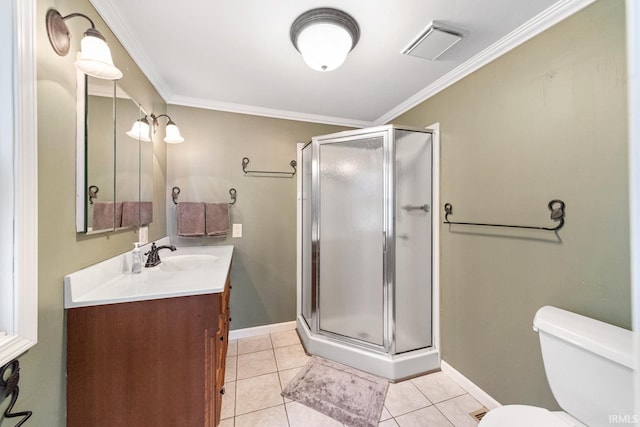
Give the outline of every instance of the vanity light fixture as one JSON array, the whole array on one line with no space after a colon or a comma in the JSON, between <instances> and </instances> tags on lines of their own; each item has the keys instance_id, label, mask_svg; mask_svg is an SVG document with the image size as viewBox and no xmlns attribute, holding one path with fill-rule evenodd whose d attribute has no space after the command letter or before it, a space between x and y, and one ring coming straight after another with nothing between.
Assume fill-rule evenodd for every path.
<instances>
[{"instance_id":1,"label":"vanity light fixture","mask_svg":"<svg viewBox=\"0 0 640 427\"><path fill-rule=\"evenodd\" d=\"M294 46L302 55L303 59L312 69L320 71L330 71L336 69L345 61L348 54L357 44L360 36L360 29L354 18L341 10L330 8L317 8L308 11L299 16L292 24L290 30L290 38Z\"/></svg>"},{"instance_id":2,"label":"vanity light fixture","mask_svg":"<svg viewBox=\"0 0 640 427\"><path fill-rule=\"evenodd\" d=\"M136 120L132 126L131 130L127 131L126 134L132 138L138 140L146 142L150 142L151 140L149 136L150 132L150 126L147 117L143 117L143 118Z\"/></svg>"},{"instance_id":3,"label":"vanity light fixture","mask_svg":"<svg viewBox=\"0 0 640 427\"><path fill-rule=\"evenodd\" d=\"M152 113L151 115L153 130L155 134L158 124L158 119L165 116L168 120L165 132L166 134L164 140L167 143L175 144L184 142L184 138L180 134L179 130L177 126L167 114L163 114L156 116Z\"/></svg>"},{"instance_id":4,"label":"vanity light fixture","mask_svg":"<svg viewBox=\"0 0 640 427\"><path fill-rule=\"evenodd\" d=\"M63 17L56 9L48 9L46 16L46 23L48 38L55 52L61 56L65 56L69 53L71 36L67 25L64 21L69 18L82 17L88 20L91 25L85 32L81 42L81 51L75 63L75 67L87 75L102 79L115 80L122 78L122 73L113 63L111 53L104 37L96 28L92 20L86 15L79 13L73 13Z\"/></svg>"}]
</instances>

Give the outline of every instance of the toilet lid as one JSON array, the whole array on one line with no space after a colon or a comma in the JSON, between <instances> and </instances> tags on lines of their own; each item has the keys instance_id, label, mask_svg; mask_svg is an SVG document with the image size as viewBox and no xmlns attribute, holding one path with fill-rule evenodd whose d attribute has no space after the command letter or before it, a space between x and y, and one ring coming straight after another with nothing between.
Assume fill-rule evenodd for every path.
<instances>
[{"instance_id":1,"label":"toilet lid","mask_svg":"<svg viewBox=\"0 0 640 427\"><path fill-rule=\"evenodd\" d=\"M537 407L522 405L507 405L492 410L487 413L480 422L479 427L512 427L516 426L521 427L569 427L571 426L546 409Z\"/></svg>"}]
</instances>

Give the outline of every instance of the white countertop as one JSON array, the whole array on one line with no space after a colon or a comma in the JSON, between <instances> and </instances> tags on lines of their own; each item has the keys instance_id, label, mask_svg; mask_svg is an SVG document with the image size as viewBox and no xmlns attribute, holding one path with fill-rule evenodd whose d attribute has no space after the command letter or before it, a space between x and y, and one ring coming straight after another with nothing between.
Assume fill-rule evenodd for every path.
<instances>
[{"instance_id":1,"label":"white countertop","mask_svg":"<svg viewBox=\"0 0 640 427\"><path fill-rule=\"evenodd\" d=\"M163 267L162 263L156 267L148 268L143 267L140 274L131 274L131 251L68 275L64 279L64 307L69 308L119 303L223 292L231 262L234 247L230 244L220 246L178 246L174 252L164 249L159 252L161 260L169 260ZM193 259L199 263L203 260L207 262L198 268L177 271L166 268L171 262L189 258L184 255L197 255ZM169 239L165 238L155 242L159 246L169 244ZM149 250L150 244L141 248L143 253Z\"/></svg>"}]
</instances>

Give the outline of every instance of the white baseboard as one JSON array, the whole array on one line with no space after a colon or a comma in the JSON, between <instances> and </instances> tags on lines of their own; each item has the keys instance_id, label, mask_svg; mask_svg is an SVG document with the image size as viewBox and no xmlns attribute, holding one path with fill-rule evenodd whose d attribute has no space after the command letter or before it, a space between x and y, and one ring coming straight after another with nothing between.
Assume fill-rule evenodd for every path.
<instances>
[{"instance_id":1,"label":"white baseboard","mask_svg":"<svg viewBox=\"0 0 640 427\"><path fill-rule=\"evenodd\" d=\"M441 364L441 369L446 374L473 397L490 410L502 406L499 402L492 397L454 368L442 359Z\"/></svg>"},{"instance_id":2,"label":"white baseboard","mask_svg":"<svg viewBox=\"0 0 640 427\"><path fill-rule=\"evenodd\" d=\"M296 321L290 321L281 323L265 325L255 327L233 330L229 332L229 340L233 340L252 337L272 333L283 332L295 329L296 327Z\"/></svg>"}]
</instances>

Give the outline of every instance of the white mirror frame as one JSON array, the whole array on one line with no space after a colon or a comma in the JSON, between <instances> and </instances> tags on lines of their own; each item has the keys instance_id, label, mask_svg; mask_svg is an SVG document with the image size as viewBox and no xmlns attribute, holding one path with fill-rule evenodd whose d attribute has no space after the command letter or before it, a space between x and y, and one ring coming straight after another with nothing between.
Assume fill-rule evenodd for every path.
<instances>
[{"instance_id":1,"label":"white mirror frame","mask_svg":"<svg viewBox=\"0 0 640 427\"><path fill-rule=\"evenodd\" d=\"M87 225L85 220L86 198L85 165L86 154L85 151L85 125L86 121L85 112L86 75L81 71L76 69L76 159L76 232L83 233L87 232Z\"/></svg>"},{"instance_id":2,"label":"white mirror frame","mask_svg":"<svg viewBox=\"0 0 640 427\"><path fill-rule=\"evenodd\" d=\"M0 83L3 92L11 93L12 102L3 102L0 106L0 115L9 118L1 122L10 129L4 129L0 147L4 153L13 153L13 158L7 155L5 161L14 163L9 169L14 173L3 176L11 185L6 193L8 202L1 205L0 217L4 220L1 226L14 239L4 238L0 242L0 257L2 266L9 266L12 271L4 271L0 276L0 300L4 300L2 307L5 324L11 325L0 337L0 366L19 356L37 343L38 290L37 213L37 126L35 36L35 22L36 0L11 0L2 4L2 12L9 24L0 30L1 35L10 45L8 62L3 57ZM12 220L11 226L6 226L6 220Z\"/></svg>"}]
</instances>

